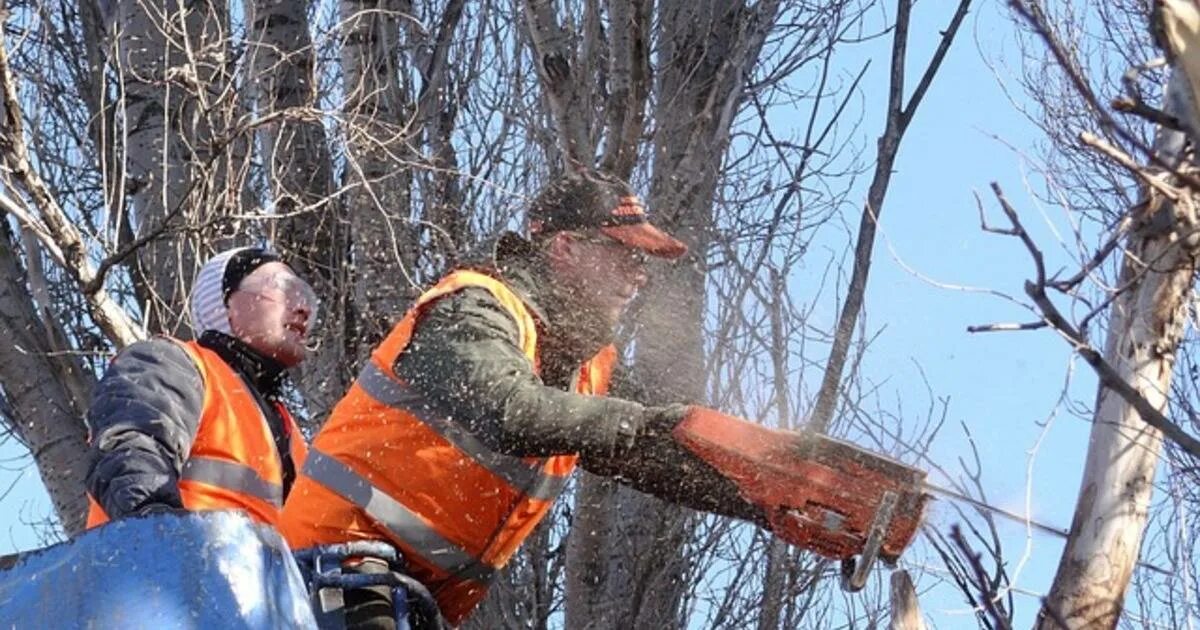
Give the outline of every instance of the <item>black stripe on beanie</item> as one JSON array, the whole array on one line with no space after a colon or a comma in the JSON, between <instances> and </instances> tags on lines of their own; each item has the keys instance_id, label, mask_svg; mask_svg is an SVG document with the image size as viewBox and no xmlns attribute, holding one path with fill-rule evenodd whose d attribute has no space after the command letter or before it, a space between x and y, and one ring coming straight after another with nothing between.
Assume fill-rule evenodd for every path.
<instances>
[{"instance_id":1,"label":"black stripe on beanie","mask_svg":"<svg viewBox=\"0 0 1200 630\"><path fill-rule=\"evenodd\" d=\"M223 301L227 301L232 292L236 290L244 278L265 263L281 261L280 257L276 254L260 248L249 248L237 252L227 261L222 280L222 295Z\"/></svg>"}]
</instances>

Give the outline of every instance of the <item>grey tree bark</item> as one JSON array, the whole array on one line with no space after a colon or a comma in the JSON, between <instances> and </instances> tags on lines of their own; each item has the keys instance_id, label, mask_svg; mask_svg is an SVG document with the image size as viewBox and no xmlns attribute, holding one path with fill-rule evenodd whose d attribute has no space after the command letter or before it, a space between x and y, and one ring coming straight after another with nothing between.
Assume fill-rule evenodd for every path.
<instances>
[{"instance_id":1,"label":"grey tree bark","mask_svg":"<svg viewBox=\"0 0 1200 630\"><path fill-rule=\"evenodd\" d=\"M231 88L228 15L225 3L185 3L175 0L159 5L143 0L118 0L112 10L111 25L114 48L111 58L119 75L125 138L124 170L119 179L128 183L131 216L119 216L116 221L130 223L137 238L150 240L137 251L135 275L148 330L186 337L190 335L184 304L201 253L199 243L220 247L209 228L241 208L244 177L244 140L230 135L232 119L240 113L240 98ZM112 204L121 212L126 204L120 197ZM242 143L240 152L231 148ZM172 238L160 238L173 231Z\"/></svg>"},{"instance_id":2,"label":"grey tree bark","mask_svg":"<svg viewBox=\"0 0 1200 630\"><path fill-rule=\"evenodd\" d=\"M69 533L81 531L85 523L87 503L83 488L87 465L86 432L82 418L94 378L77 357L51 345L50 339L63 337L61 331L53 331L46 328L53 319L39 317L38 309L26 287L28 278L18 259L16 242L7 222L0 213L0 328L9 337L0 347L0 412L7 416L5 423L30 450L64 530Z\"/></svg>"},{"instance_id":3,"label":"grey tree bark","mask_svg":"<svg viewBox=\"0 0 1200 630\"><path fill-rule=\"evenodd\" d=\"M252 5L250 53L257 119L267 121L258 128L275 217L273 242L285 255L290 264L313 285L321 301L320 326L315 332L318 350L301 367L301 383L312 419L324 419L352 379L346 360L358 346L348 340L347 296L341 288L348 285L350 234L343 203L336 196L332 160L319 109L315 57L305 3L276 0L258 0Z\"/></svg>"},{"instance_id":4,"label":"grey tree bark","mask_svg":"<svg viewBox=\"0 0 1200 630\"><path fill-rule=\"evenodd\" d=\"M417 231L413 222L410 193L412 153L406 144L411 117L407 86L400 84L401 21L406 19L401 0L343 0L339 5L343 36L341 59L345 97L345 133L348 146L346 184L353 188L347 196L348 214L353 235L352 256L354 267L353 320L356 327L350 338L358 343L357 353L361 359L385 334L417 286L416 267L418 256Z\"/></svg>"}]
</instances>

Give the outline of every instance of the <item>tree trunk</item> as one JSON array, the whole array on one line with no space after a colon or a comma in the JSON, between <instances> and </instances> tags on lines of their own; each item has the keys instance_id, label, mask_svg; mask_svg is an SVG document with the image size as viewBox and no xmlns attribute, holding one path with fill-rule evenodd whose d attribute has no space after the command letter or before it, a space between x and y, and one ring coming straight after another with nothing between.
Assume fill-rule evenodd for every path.
<instances>
[{"instance_id":1,"label":"tree trunk","mask_svg":"<svg viewBox=\"0 0 1200 630\"><path fill-rule=\"evenodd\" d=\"M453 138L460 106L466 99L467 90L480 70L479 52L484 29L478 30L474 43L474 55L463 54L459 59L451 59L450 49L464 15L466 0L450 0L443 9L435 40L430 41L427 35L416 33L409 36L414 62L419 65L424 79L417 102L416 131L410 135L421 139L429 158L428 168L417 176L422 198L422 225L426 227L422 261L432 277L438 277L459 260L462 250L471 240L466 200L460 180L460 168Z\"/></svg>"},{"instance_id":2,"label":"tree trunk","mask_svg":"<svg viewBox=\"0 0 1200 630\"><path fill-rule=\"evenodd\" d=\"M345 182L353 191L347 196L353 238L355 326L350 340L357 343L359 359L383 338L417 288L416 264L418 257L417 233L411 214L411 153L407 148L406 99L399 81L400 23L401 17L399 0L343 0L340 5L344 41L341 52L346 122L346 137L349 149Z\"/></svg>"},{"instance_id":3,"label":"tree trunk","mask_svg":"<svg viewBox=\"0 0 1200 630\"><path fill-rule=\"evenodd\" d=\"M597 60L583 52L576 51L571 33L560 26L554 0L528 0L523 3L526 21L532 42L533 54L548 109L558 138L558 145L567 164L591 168L594 164L595 144L592 140L595 121L589 116L594 106L591 97L590 82L593 78L592 65ZM590 26L598 19L592 2L588 2L583 21ZM584 49L599 45L593 29L591 33L581 34L585 41Z\"/></svg>"},{"instance_id":4,"label":"tree trunk","mask_svg":"<svg viewBox=\"0 0 1200 630\"><path fill-rule=\"evenodd\" d=\"M0 330L6 331L6 343L0 343L0 399L7 402L5 413L14 415L5 422L33 455L39 473L65 531L72 535L83 529L87 507L84 478L88 469L86 431L82 419L94 380L75 355L59 352L47 342L51 337L27 289L28 278L18 261L14 238L6 218L0 215ZM26 254L37 256L37 251Z\"/></svg>"},{"instance_id":5,"label":"tree trunk","mask_svg":"<svg viewBox=\"0 0 1200 630\"><path fill-rule=\"evenodd\" d=\"M339 288L348 286L349 228L339 199L335 198L331 156L317 106L317 87L314 72L315 57L304 3L275 0L258 0L253 4L251 55L258 118L280 115L258 130L275 216L273 241L291 265L312 284L321 300L320 325L315 332L318 349L301 367L301 384L313 425L324 419L348 386L353 375L347 368L347 295Z\"/></svg>"},{"instance_id":6,"label":"tree trunk","mask_svg":"<svg viewBox=\"0 0 1200 630\"><path fill-rule=\"evenodd\" d=\"M758 625L759 630L774 630L779 628L786 590L794 561L788 545L772 535L768 534L765 575L763 580L761 614ZM771 336L772 381L774 385L774 403L780 429L792 429L791 397L789 393L788 342L792 335L785 316L783 301L771 305L769 309ZM786 294L785 278L772 267L770 271L770 286L774 295L781 296Z\"/></svg>"},{"instance_id":7,"label":"tree trunk","mask_svg":"<svg viewBox=\"0 0 1200 630\"><path fill-rule=\"evenodd\" d=\"M761 612L757 626L759 630L774 630L780 628L780 623L785 596L786 588L790 575L789 564L793 562L789 546L777 538L771 537L767 545L766 561L767 565L763 582Z\"/></svg>"},{"instance_id":8,"label":"tree trunk","mask_svg":"<svg viewBox=\"0 0 1200 630\"><path fill-rule=\"evenodd\" d=\"M115 9L116 46L115 61L123 95L126 142L125 165L136 237L143 238L169 230L189 229L192 237L181 235L155 239L138 251L135 276L148 330L187 337L190 333L184 303L197 266L198 242L204 242L193 233L217 222L241 205L241 189L235 172L245 165L231 163L231 151L217 146L218 134L226 131L224 123L236 113L236 96L223 90L228 84L228 22L223 3L167 2L161 7L139 0L118 0ZM117 209L124 208L123 200L118 200Z\"/></svg>"},{"instance_id":9,"label":"tree trunk","mask_svg":"<svg viewBox=\"0 0 1200 630\"><path fill-rule=\"evenodd\" d=\"M1139 554L1161 448L1161 433L1146 423L1126 399L1102 385L1099 390L1081 487L1070 532L1052 587L1036 626L1041 630L1115 627L1122 611L1125 593ZM1193 239L1181 235L1195 222L1194 211L1175 205L1150 190L1147 201L1131 211L1166 219L1167 229L1146 228L1129 235L1117 285L1124 290L1113 302L1104 357L1126 382L1157 409L1166 410L1176 353L1186 325L1186 306L1197 268ZM1180 102L1170 92L1184 88L1180 73L1175 73L1168 87L1167 103ZM1177 132L1160 133L1157 149L1178 142ZM1151 225L1165 222L1147 221Z\"/></svg>"},{"instance_id":10,"label":"tree trunk","mask_svg":"<svg viewBox=\"0 0 1200 630\"><path fill-rule=\"evenodd\" d=\"M702 330L706 276L704 258L713 223L713 200L733 117L741 100L745 81L778 8L775 2L760 3L753 8L713 1L698 3L680 0L659 4L659 58L667 60L656 77L657 100L652 182L648 203L659 223L691 247L689 254L677 263L656 267L635 315L637 334L636 370L652 404L705 400L705 378ZM603 627L677 627L683 623L682 600L692 586L686 583L689 567L684 549L692 535L693 513L620 486L610 504L577 505L577 519L589 527L581 533L577 523L571 535L599 536L599 542L574 545L570 563L576 569L574 579L568 580L568 619L606 619L616 613L615 623ZM615 611L596 610L588 606L593 599L572 592L595 588ZM585 567L603 567L603 573L586 574ZM582 552L590 550L602 557L586 557Z\"/></svg>"}]
</instances>

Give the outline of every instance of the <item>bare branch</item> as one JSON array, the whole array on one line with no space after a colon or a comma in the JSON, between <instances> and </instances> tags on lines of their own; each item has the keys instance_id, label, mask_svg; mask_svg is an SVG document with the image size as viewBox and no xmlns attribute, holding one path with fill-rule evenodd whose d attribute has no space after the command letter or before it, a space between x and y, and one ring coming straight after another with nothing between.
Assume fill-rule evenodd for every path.
<instances>
[{"instance_id":1,"label":"bare branch","mask_svg":"<svg viewBox=\"0 0 1200 630\"><path fill-rule=\"evenodd\" d=\"M980 554L972 550L964 538L958 524L951 527L950 537L960 551L968 560L973 573L974 586L980 590L980 596L979 600L989 617L996 627L1006 630L1011 629L1011 623L1007 616L1003 615L995 606L996 594L980 560Z\"/></svg>"},{"instance_id":2,"label":"bare branch","mask_svg":"<svg viewBox=\"0 0 1200 630\"><path fill-rule=\"evenodd\" d=\"M970 1L964 1L959 3L958 7L945 31L942 32L942 37L917 86L904 109L902 127L906 129L915 114L916 110L932 82L942 63L958 30L966 16L970 5Z\"/></svg>"},{"instance_id":3,"label":"bare branch","mask_svg":"<svg viewBox=\"0 0 1200 630\"><path fill-rule=\"evenodd\" d=\"M844 366L865 293L879 213L883 206L900 143L922 97L942 61L970 4L970 0L960 0L950 28L942 34L942 42L924 73L917 92L906 108L902 106L907 40L912 0L898 0L892 53L891 82L887 119L883 135L879 138L876 168L860 220L855 251L854 266L846 300L841 310L831 351L809 425L810 429L820 432L827 430L836 409Z\"/></svg>"},{"instance_id":4,"label":"bare branch","mask_svg":"<svg viewBox=\"0 0 1200 630\"><path fill-rule=\"evenodd\" d=\"M650 89L650 3L643 0L615 0L609 2L610 28L608 49L611 60L609 72L610 94L607 100L607 138L601 168L628 180L634 168L637 156L638 137L644 132L646 102Z\"/></svg>"},{"instance_id":5,"label":"bare branch","mask_svg":"<svg viewBox=\"0 0 1200 630\"><path fill-rule=\"evenodd\" d=\"M1036 322L977 325L967 326L967 331L972 333L1001 332L1036 330L1044 328L1049 324L1043 321Z\"/></svg>"},{"instance_id":6,"label":"bare branch","mask_svg":"<svg viewBox=\"0 0 1200 630\"><path fill-rule=\"evenodd\" d=\"M559 24L554 7L554 0L525 0L524 5L527 26L532 40L538 72L541 77L546 99L553 117L561 148L568 161L574 164L591 167L594 157L594 149L589 138L585 122L586 115L574 109L580 105L581 81L585 80L576 67L577 59L572 49L568 35Z\"/></svg>"},{"instance_id":7,"label":"bare branch","mask_svg":"<svg viewBox=\"0 0 1200 630\"><path fill-rule=\"evenodd\" d=\"M5 173L13 178L30 197L40 213L40 221L24 211L15 200L4 196L2 202L6 210L23 220L23 224L35 233L55 260L73 279L81 289L91 288L85 295L94 320L111 340L122 346L142 338L146 335L107 294L102 288L91 286L91 280L97 275L87 257L87 252L82 236L68 218L30 162L25 140L24 124L15 81L9 64L7 45L4 34L0 31L0 88L3 92L3 118L0 122L0 157L3 161Z\"/></svg>"},{"instance_id":8,"label":"bare branch","mask_svg":"<svg viewBox=\"0 0 1200 630\"><path fill-rule=\"evenodd\" d=\"M1175 203L1179 202L1180 196L1179 191L1164 182L1161 176L1151 172L1137 164L1130 156L1093 134L1085 132L1079 135L1081 142L1105 155L1124 167L1132 174L1145 184L1154 189L1170 200Z\"/></svg>"},{"instance_id":9,"label":"bare branch","mask_svg":"<svg viewBox=\"0 0 1200 630\"><path fill-rule=\"evenodd\" d=\"M1164 436L1195 457L1200 457L1200 441L1169 419L1126 381L1087 340L1062 314L1046 293L1046 281L1042 254L1026 231L1015 209L1008 203L998 185L993 182L992 187L1016 233L1025 245L1037 268L1037 281L1026 281L1025 291L1042 314L1044 321L1068 341L1074 349L1095 371L1103 386L1115 392L1134 408L1146 423L1163 432Z\"/></svg>"},{"instance_id":10,"label":"bare branch","mask_svg":"<svg viewBox=\"0 0 1200 630\"><path fill-rule=\"evenodd\" d=\"M1179 119L1164 112L1148 105L1139 99L1129 98L1119 98L1113 100L1110 105L1114 110L1141 118L1153 124L1176 130L1183 131Z\"/></svg>"},{"instance_id":11,"label":"bare branch","mask_svg":"<svg viewBox=\"0 0 1200 630\"><path fill-rule=\"evenodd\" d=\"M1146 423L1161 431L1165 436L1194 457L1200 457L1200 440L1192 436L1157 409L1141 394L1126 382L1120 375L1103 357L1102 353L1089 344L1062 315L1045 294L1044 288L1030 282L1026 282L1026 292L1042 311L1048 324L1071 342L1075 350L1093 369L1104 387L1115 392L1134 408Z\"/></svg>"},{"instance_id":12,"label":"bare branch","mask_svg":"<svg viewBox=\"0 0 1200 630\"><path fill-rule=\"evenodd\" d=\"M1101 128L1138 150L1154 165L1169 171L1193 189L1200 190L1200 181L1190 174L1179 171L1176 166L1165 161L1153 149L1123 126L1118 123L1103 105L1084 76L1073 56L1067 51L1062 42L1055 34L1050 26L1040 0L1009 0L1009 4L1044 41L1061 69L1066 75L1079 95L1083 98L1099 121Z\"/></svg>"}]
</instances>

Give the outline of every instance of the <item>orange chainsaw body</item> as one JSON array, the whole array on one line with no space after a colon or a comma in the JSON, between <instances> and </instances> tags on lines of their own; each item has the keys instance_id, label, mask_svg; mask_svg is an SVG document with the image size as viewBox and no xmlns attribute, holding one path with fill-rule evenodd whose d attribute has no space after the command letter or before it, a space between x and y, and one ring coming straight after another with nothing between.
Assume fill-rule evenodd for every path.
<instances>
[{"instance_id":1,"label":"orange chainsaw body","mask_svg":"<svg viewBox=\"0 0 1200 630\"><path fill-rule=\"evenodd\" d=\"M844 587L856 591L865 584L866 573L877 557L893 563L916 536L929 495L923 492L925 472L821 434L772 429L705 408L693 407L673 432L673 438L737 484L744 498L763 509L773 532L783 540L826 557L843 560ZM855 572L855 555L861 557Z\"/></svg>"}]
</instances>

